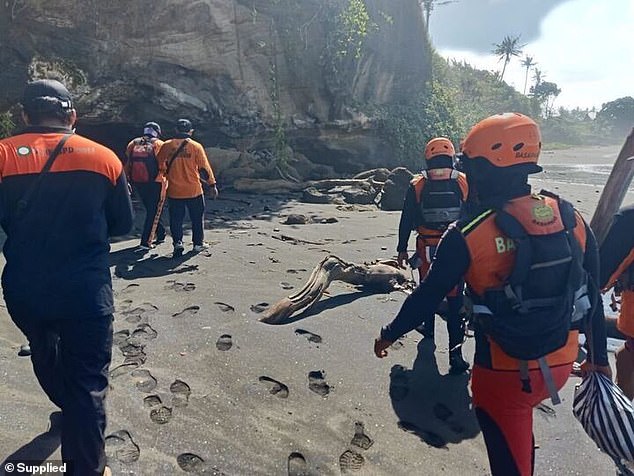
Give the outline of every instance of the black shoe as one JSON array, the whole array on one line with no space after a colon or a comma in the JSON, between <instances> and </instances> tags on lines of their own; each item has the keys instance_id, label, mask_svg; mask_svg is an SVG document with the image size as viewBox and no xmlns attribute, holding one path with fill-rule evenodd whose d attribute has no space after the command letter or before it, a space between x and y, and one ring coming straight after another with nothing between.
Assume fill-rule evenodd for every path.
<instances>
[{"instance_id":1,"label":"black shoe","mask_svg":"<svg viewBox=\"0 0 634 476\"><path fill-rule=\"evenodd\" d=\"M449 362L450 368L449 372L454 375L461 374L465 372L469 369L469 364L464 360L462 356L461 349L457 349L455 350L451 350L449 354Z\"/></svg>"},{"instance_id":2,"label":"black shoe","mask_svg":"<svg viewBox=\"0 0 634 476\"><path fill-rule=\"evenodd\" d=\"M164 230L162 233L158 232L154 241L155 246L164 242L166 238L166 233Z\"/></svg>"}]
</instances>

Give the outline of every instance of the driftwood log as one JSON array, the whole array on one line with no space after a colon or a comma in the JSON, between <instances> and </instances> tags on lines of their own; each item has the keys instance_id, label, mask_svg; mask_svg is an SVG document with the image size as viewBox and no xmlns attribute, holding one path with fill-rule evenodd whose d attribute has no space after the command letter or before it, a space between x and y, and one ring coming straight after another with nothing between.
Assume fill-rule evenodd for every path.
<instances>
[{"instance_id":1,"label":"driftwood log","mask_svg":"<svg viewBox=\"0 0 634 476\"><path fill-rule=\"evenodd\" d=\"M290 322L291 317L310 308L318 302L332 281L338 280L359 286L363 286L378 292L387 292L405 289L408 282L408 277L397 265L395 261L385 261L372 264L356 264L347 262L333 255L329 255L325 258L314 268L308 281L303 288L293 295L284 298L272 306L260 320L265 323L272 324L284 324Z\"/></svg>"},{"instance_id":2,"label":"driftwood log","mask_svg":"<svg viewBox=\"0 0 634 476\"><path fill-rule=\"evenodd\" d=\"M600 197L599 202L592 218L590 225L595 234L598 244L602 243L612 222L613 217L621 206L634 175L634 141L634 128L627 138L617 158L607 182Z\"/></svg>"}]
</instances>

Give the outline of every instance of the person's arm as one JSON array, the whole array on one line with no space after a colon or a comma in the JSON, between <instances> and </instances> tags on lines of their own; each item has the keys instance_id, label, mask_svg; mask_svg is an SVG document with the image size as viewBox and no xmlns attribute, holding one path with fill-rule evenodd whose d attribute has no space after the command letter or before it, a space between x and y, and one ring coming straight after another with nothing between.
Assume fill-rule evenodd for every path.
<instances>
[{"instance_id":1,"label":"person's arm","mask_svg":"<svg viewBox=\"0 0 634 476\"><path fill-rule=\"evenodd\" d=\"M600 278L597 282L602 290L614 283L609 282L614 280L613 275L619 268L623 261L634 247L634 206L629 206L621 209L616 215L600 248Z\"/></svg>"},{"instance_id":2,"label":"person's arm","mask_svg":"<svg viewBox=\"0 0 634 476\"><path fill-rule=\"evenodd\" d=\"M596 285L599 279L599 257L598 248L594 234L586 223L586 248L584 256L584 269L587 271L594 283L589 286L589 292L592 293L591 299L597 303L593 307L593 315L589 317L589 321L590 329L584 328L586 335L591 334L591 358L594 369L603 373L609 374L609 364L607 352L607 335L604 312L599 288Z\"/></svg>"},{"instance_id":3,"label":"person's arm","mask_svg":"<svg viewBox=\"0 0 634 476\"><path fill-rule=\"evenodd\" d=\"M122 170L118 178L114 187L109 192L106 202L105 210L109 236L118 236L127 234L131 230L133 223L133 211L126 177Z\"/></svg>"},{"instance_id":4,"label":"person's arm","mask_svg":"<svg viewBox=\"0 0 634 476\"><path fill-rule=\"evenodd\" d=\"M197 154L196 155L197 166L198 166L201 177L211 188L210 193L212 198L216 199L218 195L218 191L216 185L216 180L212 169L209 163L207 156L203 147L199 145Z\"/></svg>"},{"instance_id":5,"label":"person's arm","mask_svg":"<svg viewBox=\"0 0 634 476\"><path fill-rule=\"evenodd\" d=\"M387 355L386 349L393 342L419 325L431 314L435 313L442 299L458 284L469 267L470 261L470 255L464 237L457 227L452 226L441 239L428 274L412 294L406 299L394 320L382 329L380 336L375 343L375 352L378 358Z\"/></svg>"},{"instance_id":6,"label":"person's arm","mask_svg":"<svg viewBox=\"0 0 634 476\"><path fill-rule=\"evenodd\" d=\"M404 267L408 257L407 254L408 241L414 226L414 220L416 208L416 200L414 187L410 186L407 190L404 201L403 207L400 218L398 234L398 241L397 248L398 258L397 258L399 266Z\"/></svg>"}]
</instances>

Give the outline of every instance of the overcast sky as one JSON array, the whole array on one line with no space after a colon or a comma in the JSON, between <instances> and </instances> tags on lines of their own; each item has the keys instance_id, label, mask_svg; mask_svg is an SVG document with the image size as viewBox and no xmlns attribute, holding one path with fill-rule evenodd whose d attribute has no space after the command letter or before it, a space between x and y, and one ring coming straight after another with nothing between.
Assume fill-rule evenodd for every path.
<instances>
[{"instance_id":1,"label":"overcast sky","mask_svg":"<svg viewBox=\"0 0 634 476\"><path fill-rule=\"evenodd\" d=\"M500 71L502 64L491 52L494 43L500 43L505 35L514 36L521 35L521 43L526 43L523 53L534 57L538 67L545 75L545 80L555 82L562 91L555 105L569 107L600 107L604 103L623 96L634 96L634 0L457 0L453 3L437 6L432 12L430 34L436 49L446 58L464 59L477 68ZM525 69L519 64L523 56L514 59L507 68L504 79L522 93L524 87ZM529 88L532 81L532 71L529 75Z\"/></svg>"}]
</instances>

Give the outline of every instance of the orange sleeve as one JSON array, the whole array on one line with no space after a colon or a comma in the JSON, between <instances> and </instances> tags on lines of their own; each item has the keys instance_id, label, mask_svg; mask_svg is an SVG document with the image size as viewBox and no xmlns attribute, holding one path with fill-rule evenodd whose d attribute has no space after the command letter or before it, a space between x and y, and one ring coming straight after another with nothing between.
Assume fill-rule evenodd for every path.
<instances>
[{"instance_id":1,"label":"orange sleeve","mask_svg":"<svg viewBox=\"0 0 634 476\"><path fill-rule=\"evenodd\" d=\"M159 167L160 174L165 175L167 168L167 163L172 152L173 154L172 147L172 141L161 142L161 143L157 150L156 155L157 162Z\"/></svg>"},{"instance_id":2,"label":"orange sleeve","mask_svg":"<svg viewBox=\"0 0 634 476\"><path fill-rule=\"evenodd\" d=\"M213 170L210 165L205 151L202 145L198 144L196 158L198 167L206 171L209 177L207 181L208 185L215 185L216 181Z\"/></svg>"}]
</instances>

